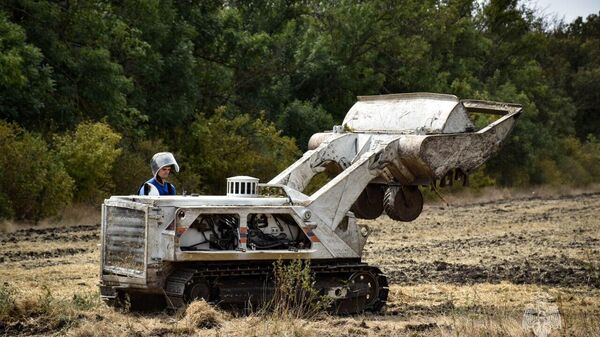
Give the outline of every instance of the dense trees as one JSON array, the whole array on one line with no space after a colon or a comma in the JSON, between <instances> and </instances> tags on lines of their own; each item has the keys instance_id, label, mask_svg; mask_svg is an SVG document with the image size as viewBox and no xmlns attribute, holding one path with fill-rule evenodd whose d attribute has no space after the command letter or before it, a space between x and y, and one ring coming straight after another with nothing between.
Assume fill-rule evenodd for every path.
<instances>
[{"instance_id":1,"label":"dense trees","mask_svg":"<svg viewBox=\"0 0 600 337\"><path fill-rule=\"evenodd\" d=\"M7 0L0 3L0 112L4 173L11 168L10 160L17 150L40 159L23 165L32 171L14 181L41 181L61 177L65 198L46 198L47 189L21 189L57 205L31 210L17 208L15 190L0 189L0 213L34 219L48 215L71 199L94 202L111 193L133 193L148 174L147 162L154 151L174 151L183 165L177 181L187 192L221 192L225 176L249 173L267 179L303 151L311 134L339 122L358 95L421 91L452 93L461 97L517 102L525 105L525 112L507 146L477 175L480 180L513 186L533 184L584 184L600 181L597 165L600 158L600 13L568 23L549 22L518 0L404 0L341 1L285 0L233 1L103 0L52 1Z\"/></svg>"}]
</instances>

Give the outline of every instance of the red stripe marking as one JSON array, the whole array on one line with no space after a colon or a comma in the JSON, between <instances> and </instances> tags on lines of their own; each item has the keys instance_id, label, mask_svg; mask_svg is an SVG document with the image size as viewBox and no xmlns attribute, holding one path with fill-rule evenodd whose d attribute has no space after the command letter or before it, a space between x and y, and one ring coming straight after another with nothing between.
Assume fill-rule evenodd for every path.
<instances>
[{"instance_id":1,"label":"red stripe marking","mask_svg":"<svg viewBox=\"0 0 600 337\"><path fill-rule=\"evenodd\" d=\"M312 230L310 227L304 227L303 230L305 233L309 238L311 242L320 242L320 240Z\"/></svg>"}]
</instances>

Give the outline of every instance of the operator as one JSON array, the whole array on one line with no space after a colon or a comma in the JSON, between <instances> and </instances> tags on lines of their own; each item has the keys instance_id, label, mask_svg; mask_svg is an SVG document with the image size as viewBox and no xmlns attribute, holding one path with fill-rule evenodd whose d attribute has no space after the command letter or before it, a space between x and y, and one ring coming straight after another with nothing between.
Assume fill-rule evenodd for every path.
<instances>
[{"instance_id":1,"label":"operator","mask_svg":"<svg viewBox=\"0 0 600 337\"><path fill-rule=\"evenodd\" d=\"M167 181L166 180L172 172L172 171L179 172L179 167L172 153L168 152L159 152L152 157L151 166L153 177L141 185L138 194L141 195L149 195L153 196L164 195L175 195L176 193L175 186Z\"/></svg>"}]
</instances>

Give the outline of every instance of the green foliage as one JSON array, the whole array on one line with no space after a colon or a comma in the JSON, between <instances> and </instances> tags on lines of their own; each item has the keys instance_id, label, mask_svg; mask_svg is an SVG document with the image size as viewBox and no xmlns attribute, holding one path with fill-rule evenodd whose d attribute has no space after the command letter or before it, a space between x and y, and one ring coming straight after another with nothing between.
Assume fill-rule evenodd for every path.
<instances>
[{"instance_id":1,"label":"green foliage","mask_svg":"<svg viewBox=\"0 0 600 337\"><path fill-rule=\"evenodd\" d=\"M569 24L558 27L548 42L550 50L548 54L547 66L554 82L564 88L568 96L572 98L577 109L575 118L576 134L583 141L589 133L598 137L600 130L600 115L597 110L600 105L600 97L597 93L600 87L600 13L589 15L586 20L580 17Z\"/></svg>"},{"instance_id":2,"label":"green foliage","mask_svg":"<svg viewBox=\"0 0 600 337\"><path fill-rule=\"evenodd\" d=\"M51 67L42 63L43 56L39 49L26 41L24 30L19 25L11 23L4 13L0 10L0 116L5 119L9 119L29 126L38 127L44 122L40 115L44 108L44 104L53 90L52 71Z\"/></svg>"},{"instance_id":3,"label":"green foliage","mask_svg":"<svg viewBox=\"0 0 600 337\"><path fill-rule=\"evenodd\" d=\"M101 304L101 300L99 294L96 292L91 292L87 293L74 293L71 301L73 305L76 309L81 310L87 311L100 306Z\"/></svg>"},{"instance_id":4,"label":"green foliage","mask_svg":"<svg viewBox=\"0 0 600 337\"><path fill-rule=\"evenodd\" d=\"M52 95L36 95L43 107L44 119L37 114L33 116L37 120L44 120L43 124L32 124L32 119L25 120L17 116L11 117L10 121L16 121L42 132L67 129L73 127L82 121L92 119L97 121L107 116L110 121L117 123L128 116L127 95L133 90L133 81L123 73L122 65L113 60L110 49L110 31L114 21L112 15L107 15L111 8L108 4L92 1L81 1L71 5L50 2L24 1L5 1L0 7L13 22L17 22L24 28L28 42L36 46L39 53L39 59L43 59L47 69L51 69Z\"/></svg>"},{"instance_id":5,"label":"green foliage","mask_svg":"<svg viewBox=\"0 0 600 337\"><path fill-rule=\"evenodd\" d=\"M226 178L235 175L251 175L263 180L268 179L291 163L298 156L298 150L292 139L281 135L274 125L263 118L253 120L249 115L245 114L230 118L225 117L226 109L222 108L217 110L213 116L208 118L200 114L191 126L191 133L188 140L189 147L185 151L187 162L193 172L199 172L203 178L203 186L207 191L215 193L224 191Z\"/></svg>"},{"instance_id":6,"label":"green foliage","mask_svg":"<svg viewBox=\"0 0 600 337\"><path fill-rule=\"evenodd\" d=\"M295 138L297 143L303 151L307 149L309 138L315 133L330 130L334 124L332 116L325 111L321 107L317 107L307 102L294 101L286 107L279 117L277 124L284 134L289 135Z\"/></svg>"},{"instance_id":7,"label":"green foliage","mask_svg":"<svg viewBox=\"0 0 600 337\"><path fill-rule=\"evenodd\" d=\"M14 217L14 213L11 200L10 199L7 195L1 192L0 193L0 220L3 219L7 219L12 218ZM0 174L2 174L1 170Z\"/></svg>"},{"instance_id":8,"label":"green foliage","mask_svg":"<svg viewBox=\"0 0 600 337\"><path fill-rule=\"evenodd\" d=\"M554 155L544 157L539 163L539 170L544 178L544 182L552 185L583 186L600 182L600 168L597 166L600 161L600 144L596 139L592 138L583 143L578 139L574 137L568 137L561 140L558 145L558 148Z\"/></svg>"},{"instance_id":9,"label":"green foliage","mask_svg":"<svg viewBox=\"0 0 600 337\"><path fill-rule=\"evenodd\" d=\"M479 189L491 186L495 186L496 182L494 178L490 176L485 173L486 169L485 164L483 165L468 176L468 188Z\"/></svg>"},{"instance_id":10,"label":"green foliage","mask_svg":"<svg viewBox=\"0 0 600 337\"><path fill-rule=\"evenodd\" d=\"M112 176L113 165L121 152L118 146L121 136L104 123L89 123L85 122L78 125L74 131L55 138L55 144L59 156L69 174L75 181L75 200L96 203L108 196L114 187ZM127 165L127 163L115 163L121 166Z\"/></svg>"},{"instance_id":11,"label":"green foliage","mask_svg":"<svg viewBox=\"0 0 600 337\"><path fill-rule=\"evenodd\" d=\"M150 163L152 156L157 152L168 151L168 148L159 140L155 141L145 140L134 144L124 144L119 155L114 161L110 175L113 179L114 185L113 193L117 195L127 195L136 194L141 184L151 178L152 174Z\"/></svg>"},{"instance_id":12,"label":"green foliage","mask_svg":"<svg viewBox=\"0 0 600 337\"><path fill-rule=\"evenodd\" d=\"M577 107L577 112L576 121L578 135L584 137L590 134L598 136L600 128L600 118L598 115L598 108L600 105L600 98L598 93L600 92L600 61L596 65L585 67L578 70L573 76L573 80L572 84L574 100ZM600 42L600 38L596 41ZM598 56L600 58L600 51Z\"/></svg>"},{"instance_id":13,"label":"green foliage","mask_svg":"<svg viewBox=\"0 0 600 337\"><path fill-rule=\"evenodd\" d=\"M37 136L27 132L15 125L0 121L0 169L4 182L0 188L0 196L10 201L4 208L11 208L4 211L6 216L12 215L18 219L38 220L45 217L54 215L70 203L73 189L73 181L61 163L57 155L50 150L44 140Z\"/></svg>"},{"instance_id":14,"label":"green foliage","mask_svg":"<svg viewBox=\"0 0 600 337\"><path fill-rule=\"evenodd\" d=\"M265 309L266 311L279 318L310 319L321 313L325 312L332 304L333 300L325 295L321 295L315 286L315 278L310 267L310 261L296 260L285 262L279 260L273 263L274 268L273 273L275 288L273 297Z\"/></svg>"}]
</instances>

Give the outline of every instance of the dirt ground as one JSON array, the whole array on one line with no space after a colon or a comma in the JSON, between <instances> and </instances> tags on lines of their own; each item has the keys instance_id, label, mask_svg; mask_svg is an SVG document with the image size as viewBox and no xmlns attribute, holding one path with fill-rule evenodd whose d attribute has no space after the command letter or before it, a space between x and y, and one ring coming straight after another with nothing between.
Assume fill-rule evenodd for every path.
<instances>
[{"instance_id":1,"label":"dirt ground","mask_svg":"<svg viewBox=\"0 0 600 337\"><path fill-rule=\"evenodd\" d=\"M257 315L234 317L227 313L218 312L222 316L216 325L184 327L183 313L168 315L164 313L149 314L118 312L97 302L99 226L93 218L77 225L53 225L16 227L0 232L0 286L13 291L23 319L6 319L0 323L0 335L70 335L72 336L98 336L111 334L118 336L202 335L201 336L536 336L532 331L522 328L525 313L533 305L557 308L560 315L559 326L554 326L547 336L600 336L600 192L582 192L561 196L522 195L518 197L502 195L489 200L446 198L450 205L426 205L422 215L412 223L397 223L384 216L372 221L361 221L373 229L365 250L365 261L380 266L390 279L390 297L385 311L379 315L359 315L350 317L316 317L314 320L288 320ZM27 309L28 302L30 307L60 303L75 308L68 312L56 309L49 317L56 319L56 310L60 311L62 320L51 324L40 310ZM5 304L0 290L0 306Z\"/></svg>"}]
</instances>

